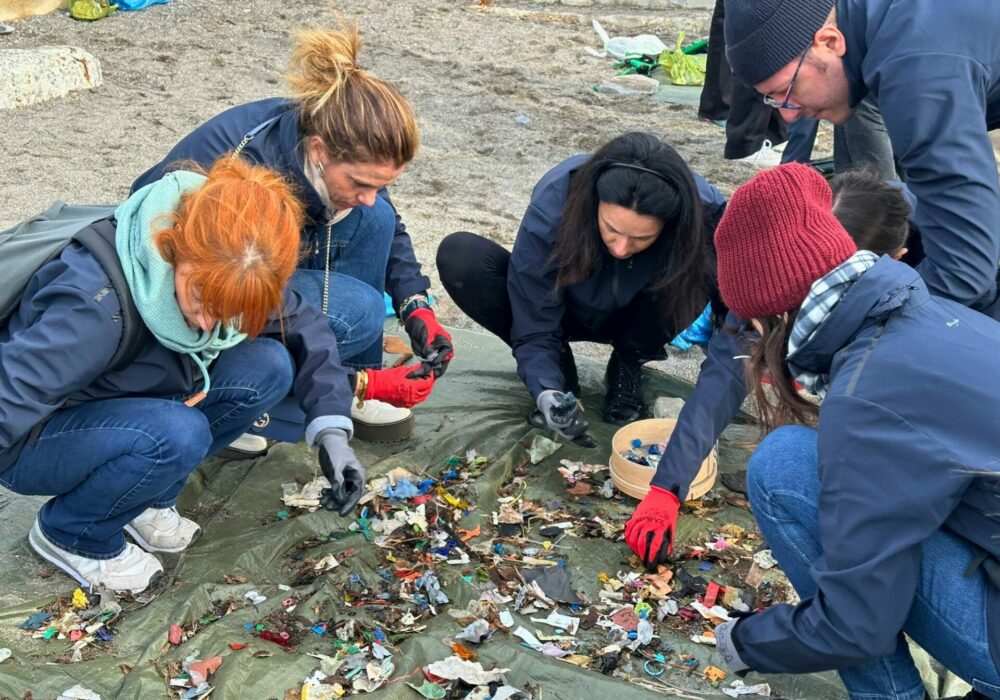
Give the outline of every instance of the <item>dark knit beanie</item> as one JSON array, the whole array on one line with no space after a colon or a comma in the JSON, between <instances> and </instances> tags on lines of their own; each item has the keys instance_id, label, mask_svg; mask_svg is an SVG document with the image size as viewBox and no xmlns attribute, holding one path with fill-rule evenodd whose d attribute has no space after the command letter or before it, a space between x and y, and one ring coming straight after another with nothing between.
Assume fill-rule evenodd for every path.
<instances>
[{"instance_id":1,"label":"dark knit beanie","mask_svg":"<svg viewBox=\"0 0 1000 700\"><path fill-rule=\"evenodd\" d=\"M727 58L733 73L741 82L752 87L768 79L809 47L815 34L825 23L836 0L725 0L724 34Z\"/></svg>"},{"instance_id":2,"label":"dark knit beanie","mask_svg":"<svg viewBox=\"0 0 1000 700\"><path fill-rule=\"evenodd\" d=\"M718 283L722 298L730 310L745 319L769 317L794 309L802 303L813 283L853 255L857 246L832 212L832 193L825 179L811 167L797 163L789 163L761 172L735 191L716 230L715 240L718 262Z\"/></svg>"}]
</instances>

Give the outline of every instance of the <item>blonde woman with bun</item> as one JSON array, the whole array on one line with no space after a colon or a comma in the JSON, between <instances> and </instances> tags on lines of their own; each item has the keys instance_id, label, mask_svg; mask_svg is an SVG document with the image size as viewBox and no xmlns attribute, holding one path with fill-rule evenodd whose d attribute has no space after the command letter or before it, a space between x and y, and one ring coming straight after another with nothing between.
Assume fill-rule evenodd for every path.
<instances>
[{"instance_id":1,"label":"blonde woman with bun","mask_svg":"<svg viewBox=\"0 0 1000 700\"><path fill-rule=\"evenodd\" d=\"M302 30L295 41L286 78L291 97L261 100L229 109L196 128L133 184L133 191L161 177L177 162L191 160L204 165L233 150L252 162L273 168L292 182L307 212L301 236L306 250L290 285L326 316L337 339L336 350L343 365L358 371L358 382L367 401L352 404L351 416L360 437L377 440L399 438L413 423L408 407L424 399L453 356L451 337L436 321L428 296L429 279L423 275L401 217L396 213L386 188L402 173L419 148L419 134L412 106L396 87L364 70L357 61L362 42L357 25L341 21L335 28ZM398 318L404 323L416 354L425 361L418 370L391 373L381 372L384 309L383 290L390 295Z\"/></svg>"}]
</instances>

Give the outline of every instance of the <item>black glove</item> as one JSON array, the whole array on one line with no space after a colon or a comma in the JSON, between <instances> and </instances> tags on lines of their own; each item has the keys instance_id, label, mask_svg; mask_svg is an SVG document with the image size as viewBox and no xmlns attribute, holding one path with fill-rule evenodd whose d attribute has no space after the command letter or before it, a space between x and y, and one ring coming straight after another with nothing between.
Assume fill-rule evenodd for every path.
<instances>
[{"instance_id":1,"label":"black glove","mask_svg":"<svg viewBox=\"0 0 1000 700\"><path fill-rule=\"evenodd\" d=\"M411 373L411 377L426 376L426 373L433 372L435 379L442 376L454 355L451 335L437 322L434 312L429 308L421 308L415 309L406 319L404 327L410 338L413 352L421 359L424 374Z\"/></svg>"},{"instance_id":2,"label":"black glove","mask_svg":"<svg viewBox=\"0 0 1000 700\"><path fill-rule=\"evenodd\" d=\"M338 428L327 428L319 433L315 441L319 446L319 462L324 475L331 484L331 488L323 490L320 499L321 505L328 510L337 510L340 516L346 516L355 508L364 493L366 478L366 472L349 445L346 431Z\"/></svg>"}]
</instances>

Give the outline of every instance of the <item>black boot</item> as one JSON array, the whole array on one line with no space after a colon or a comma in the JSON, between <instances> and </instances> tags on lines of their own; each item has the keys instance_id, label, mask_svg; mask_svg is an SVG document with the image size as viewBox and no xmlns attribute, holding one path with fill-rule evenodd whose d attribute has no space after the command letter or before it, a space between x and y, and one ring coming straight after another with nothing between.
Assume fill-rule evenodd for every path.
<instances>
[{"instance_id":1,"label":"black boot","mask_svg":"<svg viewBox=\"0 0 1000 700\"><path fill-rule=\"evenodd\" d=\"M641 397L641 370L642 362L639 356L632 353L625 353L614 350L609 361L606 372L606 394L603 418L606 423L617 425L624 425L635 421L644 416L646 410Z\"/></svg>"}]
</instances>

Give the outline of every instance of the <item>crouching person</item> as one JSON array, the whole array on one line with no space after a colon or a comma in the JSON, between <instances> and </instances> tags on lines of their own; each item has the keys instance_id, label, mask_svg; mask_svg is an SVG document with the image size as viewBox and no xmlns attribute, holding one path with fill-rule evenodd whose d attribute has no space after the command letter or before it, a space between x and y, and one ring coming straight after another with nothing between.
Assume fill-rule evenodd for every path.
<instances>
[{"instance_id":1,"label":"crouching person","mask_svg":"<svg viewBox=\"0 0 1000 700\"><path fill-rule=\"evenodd\" d=\"M952 301L932 296L916 270L887 256L859 250L831 211L831 191L819 174L802 165L788 165L760 174L735 192L715 234L721 295L732 312L754 320L761 336L749 360L748 384L756 397L767 435L748 462L748 494L761 531L802 600L797 606L779 605L716 628L717 646L731 670L800 673L837 669L852 699L923 700L925 690L904 639L904 632L949 669L975 686L970 698L1000 699L1000 456L997 438L998 401L995 380L1000 374L1000 323ZM819 408L794 391L793 379L824 400ZM760 378L771 378L773 392L762 392Z\"/></svg>"},{"instance_id":2,"label":"crouching person","mask_svg":"<svg viewBox=\"0 0 1000 700\"><path fill-rule=\"evenodd\" d=\"M114 264L102 261L78 237L37 270L22 292L19 305L0 329L0 483L21 494L54 496L41 509L27 538L38 554L86 586L102 586L115 591L143 591L159 577L163 567L153 552L181 552L200 534L197 524L179 515L174 504L188 476L202 460L228 444L293 387L311 421L307 435L310 444L320 444L332 481L339 474L334 507L362 490L364 471L349 448L351 380L339 362L329 326L319 313L285 288L298 260L302 208L283 181L271 171L225 157L207 175L178 171L135 193L109 217L88 227L107 243ZM124 362L119 359L120 344L139 327L141 333ZM125 532L140 546L126 542ZM130 315L135 324L125 333Z\"/></svg>"}]
</instances>

